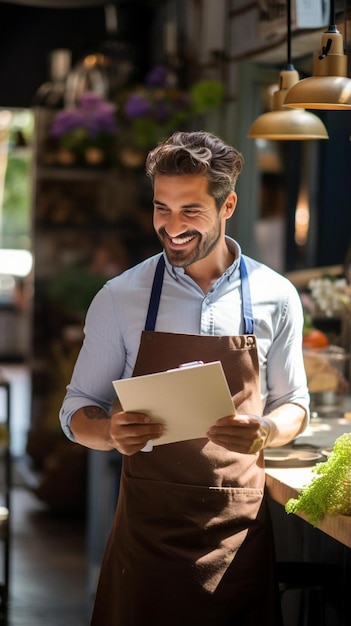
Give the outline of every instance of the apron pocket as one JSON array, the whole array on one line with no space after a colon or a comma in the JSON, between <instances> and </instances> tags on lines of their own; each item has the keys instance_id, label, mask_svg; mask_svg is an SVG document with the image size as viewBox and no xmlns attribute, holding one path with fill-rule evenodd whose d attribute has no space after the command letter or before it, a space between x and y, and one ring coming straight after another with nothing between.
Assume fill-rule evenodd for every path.
<instances>
[{"instance_id":1,"label":"apron pocket","mask_svg":"<svg viewBox=\"0 0 351 626\"><path fill-rule=\"evenodd\" d=\"M235 558L236 554L243 542L252 541L262 524L259 515L263 494L262 489L240 488L214 488L149 481L128 478L128 489L122 491L128 494L128 501L119 502L118 515L124 517L125 536L120 541L121 551L128 547L128 553L137 555L137 566L140 572L144 564L147 570L151 559L160 572L165 566L168 573L174 569L178 577L194 581L209 593L213 593Z\"/></svg>"}]
</instances>

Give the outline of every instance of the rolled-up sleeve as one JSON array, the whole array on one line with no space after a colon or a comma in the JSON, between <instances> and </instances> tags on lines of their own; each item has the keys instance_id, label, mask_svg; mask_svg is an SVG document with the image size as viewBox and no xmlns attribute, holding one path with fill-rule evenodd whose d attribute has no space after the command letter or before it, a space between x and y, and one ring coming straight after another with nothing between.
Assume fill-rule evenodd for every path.
<instances>
[{"instance_id":1,"label":"rolled-up sleeve","mask_svg":"<svg viewBox=\"0 0 351 626\"><path fill-rule=\"evenodd\" d=\"M98 293L93 300L87 313L85 323L83 344L74 368L71 380L66 389L66 394L59 415L62 429L68 438L74 441L70 426L72 416L77 410L86 406L98 406L109 412L115 396L112 380L122 377L125 364L123 339L119 331L118 318L118 313L108 282Z\"/></svg>"},{"instance_id":2,"label":"rolled-up sleeve","mask_svg":"<svg viewBox=\"0 0 351 626\"><path fill-rule=\"evenodd\" d=\"M278 323L274 340L267 353L266 377L267 383L267 398L265 408L265 414L285 403L294 403L305 409L306 415L304 426L306 428L309 421L309 394L303 358L302 343L303 315L302 304L298 293L292 285L288 292Z\"/></svg>"}]
</instances>

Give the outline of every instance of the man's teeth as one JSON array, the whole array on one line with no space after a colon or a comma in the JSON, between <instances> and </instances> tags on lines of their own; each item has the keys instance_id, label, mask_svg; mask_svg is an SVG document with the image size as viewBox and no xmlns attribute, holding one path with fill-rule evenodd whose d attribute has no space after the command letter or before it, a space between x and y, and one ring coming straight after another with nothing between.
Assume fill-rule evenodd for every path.
<instances>
[{"instance_id":1,"label":"man's teeth","mask_svg":"<svg viewBox=\"0 0 351 626\"><path fill-rule=\"evenodd\" d=\"M193 237L189 237L185 238L171 238L172 243L177 244L182 244L187 243L193 239Z\"/></svg>"}]
</instances>

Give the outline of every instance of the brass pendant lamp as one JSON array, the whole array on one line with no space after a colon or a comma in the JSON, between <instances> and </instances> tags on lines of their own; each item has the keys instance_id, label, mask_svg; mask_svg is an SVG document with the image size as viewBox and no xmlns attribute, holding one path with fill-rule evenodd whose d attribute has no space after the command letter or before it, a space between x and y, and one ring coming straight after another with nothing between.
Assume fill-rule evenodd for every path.
<instances>
[{"instance_id":1,"label":"brass pendant lamp","mask_svg":"<svg viewBox=\"0 0 351 626\"><path fill-rule=\"evenodd\" d=\"M351 79L347 77L347 57L344 53L343 39L342 35L337 29L335 23L335 2L331 0L330 9L330 17L328 30L322 34L321 51L314 53L313 68L313 76L301 80L289 90L284 103L284 107L302 108L326 110L351 110Z\"/></svg>"},{"instance_id":2,"label":"brass pendant lamp","mask_svg":"<svg viewBox=\"0 0 351 626\"><path fill-rule=\"evenodd\" d=\"M279 89L274 92L272 98L272 110L259 116L253 123L250 128L247 136L253 139L282 140L297 140L328 139L328 133L323 123L319 117L302 109L291 109L283 108L287 94L294 85L299 82L299 75L292 64L291 57L291 0L288 0L287 7L287 63L285 69L280 72Z\"/></svg>"}]
</instances>

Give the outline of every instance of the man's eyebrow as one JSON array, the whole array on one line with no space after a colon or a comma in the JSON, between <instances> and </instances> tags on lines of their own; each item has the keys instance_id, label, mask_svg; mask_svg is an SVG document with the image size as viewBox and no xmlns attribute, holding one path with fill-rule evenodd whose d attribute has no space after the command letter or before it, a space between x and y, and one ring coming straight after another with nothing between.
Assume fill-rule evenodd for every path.
<instances>
[{"instance_id":1,"label":"man's eyebrow","mask_svg":"<svg viewBox=\"0 0 351 626\"><path fill-rule=\"evenodd\" d=\"M191 203L182 205L181 204L181 208L185 209L196 208L200 208L204 207L204 205L200 203ZM153 203L158 205L161 206L165 207L168 205L160 201L156 198L154 198Z\"/></svg>"}]
</instances>

